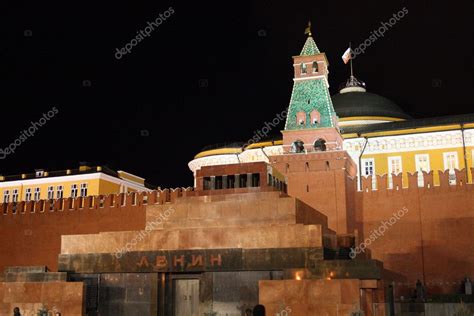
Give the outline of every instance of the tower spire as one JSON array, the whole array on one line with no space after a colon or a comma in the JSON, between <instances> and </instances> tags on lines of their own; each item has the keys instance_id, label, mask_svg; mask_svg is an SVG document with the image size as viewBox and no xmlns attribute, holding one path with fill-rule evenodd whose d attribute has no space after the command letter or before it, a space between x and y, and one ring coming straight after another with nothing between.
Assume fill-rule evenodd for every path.
<instances>
[{"instance_id":1,"label":"tower spire","mask_svg":"<svg viewBox=\"0 0 474 316\"><path fill-rule=\"evenodd\" d=\"M308 34L309 38L310 37L312 36L311 27L311 21L308 21L308 25L305 30L304 34Z\"/></svg>"}]
</instances>

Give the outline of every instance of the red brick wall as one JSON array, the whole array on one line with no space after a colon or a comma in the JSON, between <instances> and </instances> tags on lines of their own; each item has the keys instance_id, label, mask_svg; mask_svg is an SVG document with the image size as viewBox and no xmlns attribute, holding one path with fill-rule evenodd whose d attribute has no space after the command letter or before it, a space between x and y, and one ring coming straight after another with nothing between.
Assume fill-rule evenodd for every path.
<instances>
[{"instance_id":1,"label":"red brick wall","mask_svg":"<svg viewBox=\"0 0 474 316\"><path fill-rule=\"evenodd\" d=\"M145 208L142 203L142 195L137 196L136 205L132 205L133 201L132 195L108 195L103 202L103 207L99 207L100 203L97 197L89 197L80 210L80 198L73 203L71 199L65 199L63 211L59 210L59 203L55 204L53 211L50 211L49 204L42 201L35 203L27 203L23 214L19 208L14 215L12 211L12 204L9 204L4 215L3 205L0 214L0 272L7 266L16 266L25 265L29 266L40 265L45 265L52 271L57 271L57 263L61 245L61 235L74 234L86 234L107 231L136 230L145 228ZM153 202L157 200L156 192L148 197L148 202ZM92 198L97 202L90 208Z\"/></svg>"},{"instance_id":2,"label":"red brick wall","mask_svg":"<svg viewBox=\"0 0 474 316\"><path fill-rule=\"evenodd\" d=\"M355 200L356 220L356 226L361 234L359 243L370 236L373 230L378 229L383 221L388 221L394 212L406 208L406 214L392 225L386 225L387 228L383 235L371 243L366 252L376 259L383 261L384 267L400 275L395 285L399 295L407 295L407 288L413 289L417 279L425 280L429 293L439 293L458 292L461 287L461 282L467 276L474 277L474 184L469 184L450 186L446 177L439 187L423 188L417 188L416 175L409 175L409 183L410 187L397 190L382 189L377 191L357 192ZM460 176L465 175L464 171L459 171ZM401 179L395 179L394 182L401 183ZM379 176L378 183L383 180Z\"/></svg>"},{"instance_id":3,"label":"red brick wall","mask_svg":"<svg viewBox=\"0 0 474 316\"><path fill-rule=\"evenodd\" d=\"M355 187L352 180L347 178L355 175L355 166L352 160L345 152L339 151L337 152L324 152L308 154L289 154L277 156L272 156L270 160L272 165L287 177L288 189L288 194L301 200L328 217L329 228L335 231L339 234L346 234L351 232L348 229L348 223L353 224L354 220L346 217L353 216L353 200L348 200L353 194Z\"/></svg>"}]
</instances>

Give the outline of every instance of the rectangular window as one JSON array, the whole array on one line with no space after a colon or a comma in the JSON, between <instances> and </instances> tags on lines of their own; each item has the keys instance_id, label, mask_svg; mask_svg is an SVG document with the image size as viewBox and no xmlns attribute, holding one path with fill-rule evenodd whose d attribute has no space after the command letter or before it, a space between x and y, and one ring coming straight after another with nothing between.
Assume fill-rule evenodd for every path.
<instances>
[{"instance_id":1,"label":"rectangular window","mask_svg":"<svg viewBox=\"0 0 474 316\"><path fill-rule=\"evenodd\" d=\"M210 190L211 188L211 178L209 177L204 177L203 180L203 190Z\"/></svg>"},{"instance_id":2,"label":"rectangular window","mask_svg":"<svg viewBox=\"0 0 474 316\"><path fill-rule=\"evenodd\" d=\"M82 183L81 186L80 196L82 197L86 197L87 195L87 190L88 188L87 183Z\"/></svg>"},{"instance_id":3,"label":"rectangular window","mask_svg":"<svg viewBox=\"0 0 474 316\"><path fill-rule=\"evenodd\" d=\"M394 156L392 157L388 157L388 179L389 181L388 186L389 188L393 188L393 176L391 175L399 175L402 171L402 160L400 156Z\"/></svg>"},{"instance_id":4,"label":"rectangular window","mask_svg":"<svg viewBox=\"0 0 474 316\"><path fill-rule=\"evenodd\" d=\"M444 164L444 169L447 170L454 172L454 169L459 169L458 159L458 155L457 152L445 152L444 154L443 152Z\"/></svg>"},{"instance_id":5,"label":"rectangular window","mask_svg":"<svg viewBox=\"0 0 474 316\"><path fill-rule=\"evenodd\" d=\"M361 160L362 164L362 176L372 176L372 188L375 189L376 187L376 181L375 166L375 162L374 158L366 158L368 159L363 159Z\"/></svg>"},{"instance_id":6,"label":"rectangular window","mask_svg":"<svg viewBox=\"0 0 474 316\"><path fill-rule=\"evenodd\" d=\"M40 199L40 188L38 187L36 187L34 193L34 199L35 201L39 201Z\"/></svg>"},{"instance_id":7,"label":"rectangular window","mask_svg":"<svg viewBox=\"0 0 474 316\"><path fill-rule=\"evenodd\" d=\"M445 170L449 170L449 184L451 185L455 185L456 183L456 178L455 169L459 169L459 165L458 156L457 152L445 152L444 154L443 152L444 164L444 168Z\"/></svg>"},{"instance_id":8,"label":"rectangular window","mask_svg":"<svg viewBox=\"0 0 474 316\"><path fill-rule=\"evenodd\" d=\"M402 171L402 161L400 156L396 156L394 157L388 157L388 161L389 165L388 167L389 171L389 174L393 174L397 175L401 173Z\"/></svg>"},{"instance_id":9,"label":"rectangular window","mask_svg":"<svg viewBox=\"0 0 474 316\"><path fill-rule=\"evenodd\" d=\"M423 172L430 172L430 165L429 154L417 154L419 155L415 155L415 160L416 170L418 173L418 186L423 188L424 184L424 179Z\"/></svg>"},{"instance_id":10,"label":"rectangular window","mask_svg":"<svg viewBox=\"0 0 474 316\"><path fill-rule=\"evenodd\" d=\"M252 173L251 182L252 180L251 186L254 187L259 187L260 185L260 174L258 173L254 173L253 175Z\"/></svg>"},{"instance_id":11,"label":"rectangular window","mask_svg":"<svg viewBox=\"0 0 474 316\"><path fill-rule=\"evenodd\" d=\"M375 163L373 158L371 159L362 159L362 174L363 176L367 176L374 175L374 167Z\"/></svg>"},{"instance_id":12,"label":"rectangular window","mask_svg":"<svg viewBox=\"0 0 474 316\"><path fill-rule=\"evenodd\" d=\"M227 178L227 188L234 188L235 186L235 176L233 175L228 175Z\"/></svg>"},{"instance_id":13,"label":"rectangular window","mask_svg":"<svg viewBox=\"0 0 474 316\"><path fill-rule=\"evenodd\" d=\"M240 174L239 177L239 186L240 188L244 188L247 187L247 174Z\"/></svg>"},{"instance_id":14,"label":"rectangular window","mask_svg":"<svg viewBox=\"0 0 474 316\"><path fill-rule=\"evenodd\" d=\"M53 186L49 186L48 189L48 199L50 200L54 199L54 188Z\"/></svg>"},{"instance_id":15,"label":"rectangular window","mask_svg":"<svg viewBox=\"0 0 474 316\"><path fill-rule=\"evenodd\" d=\"M58 187L57 185L56 191L56 195L57 199L62 199L63 197L63 187L64 186L60 185Z\"/></svg>"},{"instance_id":16,"label":"rectangular window","mask_svg":"<svg viewBox=\"0 0 474 316\"><path fill-rule=\"evenodd\" d=\"M77 184L73 184L72 186L71 184L71 196L72 198L76 198L77 196L78 191L77 188Z\"/></svg>"},{"instance_id":17,"label":"rectangular window","mask_svg":"<svg viewBox=\"0 0 474 316\"><path fill-rule=\"evenodd\" d=\"M9 190L5 190L4 193L3 199L3 203L9 203L10 201L10 192Z\"/></svg>"},{"instance_id":18,"label":"rectangular window","mask_svg":"<svg viewBox=\"0 0 474 316\"><path fill-rule=\"evenodd\" d=\"M32 194L31 192L31 188L27 188L25 191L25 201L29 202L30 201L31 201Z\"/></svg>"},{"instance_id":19,"label":"rectangular window","mask_svg":"<svg viewBox=\"0 0 474 316\"><path fill-rule=\"evenodd\" d=\"M12 202L18 202L18 189L14 189L12 193Z\"/></svg>"},{"instance_id":20,"label":"rectangular window","mask_svg":"<svg viewBox=\"0 0 474 316\"><path fill-rule=\"evenodd\" d=\"M214 189L218 190L223 188L223 177L221 176L215 176Z\"/></svg>"}]
</instances>

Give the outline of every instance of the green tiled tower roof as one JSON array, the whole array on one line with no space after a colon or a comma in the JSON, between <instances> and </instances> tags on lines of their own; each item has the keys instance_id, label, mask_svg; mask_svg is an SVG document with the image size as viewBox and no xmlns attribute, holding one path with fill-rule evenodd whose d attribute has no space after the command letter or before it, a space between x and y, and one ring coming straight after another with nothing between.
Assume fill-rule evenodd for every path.
<instances>
[{"instance_id":1,"label":"green tiled tower roof","mask_svg":"<svg viewBox=\"0 0 474 316\"><path fill-rule=\"evenodd\" d=\"M300 54L300 56L306 56L319 54L320 52L314 40L310 35L307 39Z\"/></svg>"},{"instance_id":2,"label":"green tiled tower roof","mask_svg":"<svg viewBox=\"0 0 474 316\"><path fill-rule=\"evenodd\" d=\"M327 63L325 67L321 67L320 73L313 74L307 73L303 75L295 75L294 84L291 97L285 126L285 130L296 130L322 128L337 127L337 117L332 102L328 87L327 76ZM319 49L313 39L309 30L309 35L299 56L294 56L294 64L299 65L300 63L317 62L322 63ZM318 111L320 116L319 121L315 123L310 120L311 114L314 110ZM306 116L306 122L302 123L297 121L297 113L304 112ZM307 56L314 56L314 60L310 58ZM304 56L302 59L300 56Z\"/></svg>"},{"instance_id":3,"label":"green tiled tower roof","mask_svg":"<svg viewBox=\"0 0 474 316\"><path fill-rule=\"evenodd\" d=\"M323 79L316 79L296 81L295 80L285 127L285 130L296 130L312 128L331 127L335 127L335 123L333 119L336 115L332 103L329 91ZM310 114L313 110L317 110L320 114L320 121L314 125L310 120ZM306 124L302 125L296 121L297 112L306 112Z\"/></svg>"}]
</instances>

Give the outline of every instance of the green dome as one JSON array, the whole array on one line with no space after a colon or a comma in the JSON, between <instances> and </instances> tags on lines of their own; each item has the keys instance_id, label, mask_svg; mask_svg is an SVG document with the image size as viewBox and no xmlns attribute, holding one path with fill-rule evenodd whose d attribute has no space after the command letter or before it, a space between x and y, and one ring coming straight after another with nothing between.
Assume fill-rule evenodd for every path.
<instances>
[{"instance_id":1,"label":"green dome","mask_svg":"<svg viewBox=\"0 0 474 316\"><path fill-rule=\"evenodd\" d=\"M359 90L360 91L355 91L343 92L344 88L341 93L331 96L334 108L339 118L360 117L386 117L402 119L411 119L411 117L407 114L397 105L392 101L382 96L375 94Z\"/></svg>"}]
</instances>

